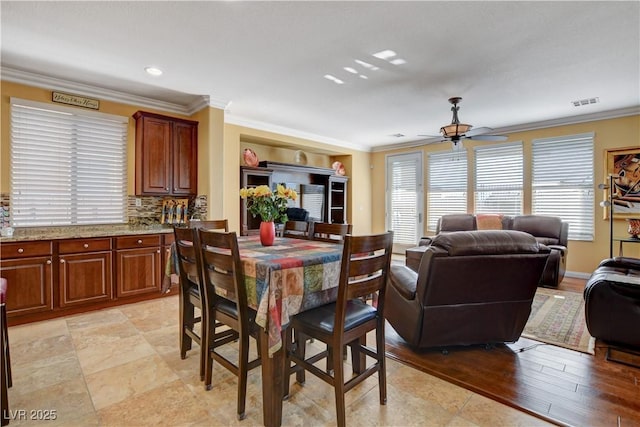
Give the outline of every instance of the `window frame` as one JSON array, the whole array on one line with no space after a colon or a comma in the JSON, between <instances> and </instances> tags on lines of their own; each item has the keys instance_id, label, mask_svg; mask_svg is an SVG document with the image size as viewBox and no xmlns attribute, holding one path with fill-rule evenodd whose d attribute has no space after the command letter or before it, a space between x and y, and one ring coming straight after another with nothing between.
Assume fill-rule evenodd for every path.
<instances>
[{"instance_id":1,"label":"window frame","mask_svg":"<svg viewBox=\"0 0 640 427\"><path fill-rule=\"evenodd\" d=\"M595 149L594 132L546 138L537 138L532 140L531 161L531 214L558 216L570 224L569 229L569 239L580 241L593 241L595 233L595 170ZM536 196L541 195L545 189L550 196L546 199ZM576 202L579 206L567 206L572 200ZM537 172L545 171L545 176L537 176ZM541 168L536 168L536 163L542 164ZM584 146L587 142L591 146ZM563 148L556 148L563 144ZM582 184L577 183L582 180Z\"/></svg>"},{"instance_id":2,"label":"window frame","mask_svg":"<svg viewBox=\"0 0 640 427\"><path fill-rule=\"evenodd\" d=\"M74 225L123 224L128 222L127 208L128 186L128 117L11 97L10 102L10 189L11 223L15 227L66 226Z\"/></svg>"}]
</instances>

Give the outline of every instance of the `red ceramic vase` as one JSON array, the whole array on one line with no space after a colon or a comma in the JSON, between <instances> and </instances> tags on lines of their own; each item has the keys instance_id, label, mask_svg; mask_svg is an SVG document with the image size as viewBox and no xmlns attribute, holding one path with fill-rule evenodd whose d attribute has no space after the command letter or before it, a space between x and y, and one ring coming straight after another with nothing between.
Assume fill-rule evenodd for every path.
<instances>
[{"instance_id":1,"label":"red ceramic vase","mask_svg":"<svg viewBox=\"0 0 640 427\"><path fill-rule=\"evenodd\" d=\"M275 238L275 225L273 221L269 222L263 221L260 225L260 241L263 246L272 246L274 242Z\"/></svg>"}]
</instances>

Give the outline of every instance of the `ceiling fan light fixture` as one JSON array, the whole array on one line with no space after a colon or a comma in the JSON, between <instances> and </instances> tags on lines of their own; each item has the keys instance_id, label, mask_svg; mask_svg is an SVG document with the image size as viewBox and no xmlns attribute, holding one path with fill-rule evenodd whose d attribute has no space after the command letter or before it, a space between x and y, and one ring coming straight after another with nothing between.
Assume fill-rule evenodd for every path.
<instances>
[{"instance_id":1,"label":"ceiling fan light fixture","mask_svg":"<svg viewBox=\"0 0 640 427\"><path fill-rule=\"evenodd\" d=\"M471 125L460 123L452 123L443 127L439 130L443 135L445 137L449 138L458 137L464 134L469 131L472 127Z\"/></svg>"}]
</instances>

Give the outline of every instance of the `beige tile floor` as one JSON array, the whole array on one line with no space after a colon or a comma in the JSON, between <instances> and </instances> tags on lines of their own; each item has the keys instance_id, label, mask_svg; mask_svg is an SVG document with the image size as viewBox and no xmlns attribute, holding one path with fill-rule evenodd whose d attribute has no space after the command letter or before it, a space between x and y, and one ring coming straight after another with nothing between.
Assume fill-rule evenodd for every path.
<instances>
[{"instance_id":1,"label":"beige tile floor","mask_svg":"<svg viewBox=\"0 0 640 427\"><path fill-rule=\"evenodd\" d=\"M187 426L262 425L261 373L259 368L250 372L247 402L247 418L241 422L235 420L237 379L218 364L213 373L214 388L205 392L198 373L198 347L194 345L186 360L180 360L178 345L178 297L170 296L161 299L52 320L9 328L14 385L8 392L13 419L10 425L73 426ZM529 426L548 425L541 420L393 361L388 360L388 404L380 406L376 376L371 377L347 394L347 424L354 426L388 425L403 426ZM292 384L290 399L283 403L283 426L321 426L335 424L334 394L331 387L309 374L305 386ZM48 415L56 420L37 420ZM234 345L229 343L227 351L233 353Z\"/></svg>"}]
</instances>

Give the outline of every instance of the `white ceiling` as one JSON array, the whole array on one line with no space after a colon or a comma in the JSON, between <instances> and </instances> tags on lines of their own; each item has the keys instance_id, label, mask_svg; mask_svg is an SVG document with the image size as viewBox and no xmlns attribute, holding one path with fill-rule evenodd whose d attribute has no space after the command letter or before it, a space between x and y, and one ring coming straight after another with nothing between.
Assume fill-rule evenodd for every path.
<instances>
[{"instance_id":1,"label":"white ceiling","mask_svg":"<svg viewBox=\"0 0 640 427\"><path fill-rule=\"evenodd\" d=\"M22 71L187 106L206 96L212 106L225 106L228 122L318 139L341 146L373 150L423 139L419 134L437 135L440 127L452 121L448 97L461 96L460 121L505 132L533 122L568 121L571 116L640 112L640 1L537 2L409 2L329 1L247 2L237 1L207 2L65 2L1 2L1 56L4 78ZM396 66L370 55L391 48L406 64ZM571 101L597 97L601 102L575 108ZM164 70L164 75L154 78L143 72L151 64ZM354 62L357 58L380 68L373 72ZM346 81L340 86L322 77L327 73ZM369 77L365 80L342 69L350 66ZM390 136L398 132L407 136L399 138Z\"/></svg>"}]
</instances>

